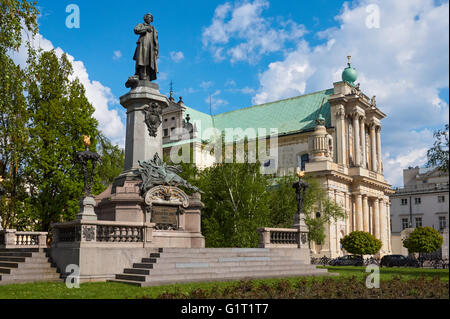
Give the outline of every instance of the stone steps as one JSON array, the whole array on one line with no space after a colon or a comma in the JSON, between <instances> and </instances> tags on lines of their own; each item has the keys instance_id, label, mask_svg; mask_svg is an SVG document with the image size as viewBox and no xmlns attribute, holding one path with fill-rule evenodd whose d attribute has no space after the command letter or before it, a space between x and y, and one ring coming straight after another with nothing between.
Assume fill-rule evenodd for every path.
<instances>
[{"instance_id":1,"label":"stone steps","mask_svg":"<svg viewBox=\"0 0 450 319\"><path fill-rule=\"evenodd\" d=\"M149 278L157 276L174 275L180 275L209 274L213 273L218 274L224 274L236 272L243 272L247 271L260 272L264 272L268 270L268 269L272 271L279 270L300 270L304 271L315 270L316 267L307 265L297 264L292 263L290 264L270 264L262 266L246 265L238 267L225 267L227 266L217 267L178 268L172 269L158 269L148 270L138 269L137 273L135 269L131 268L125 269L123 275L140 276L144 277L150 275Z\"/></svg>"},{"instance_id":2,"label":"stone steps","mask_svg":"<svg viewBox=\"0 0 450 319\"><path fill-rule=\"evenodd\" d=\"M293 260L294 261L286 260L287 261L267 262L241 262L219 263L208 263L208 268L206 265L195 263L190 263L156 264L144 264L150 267L142 267L126 268L123 273L136 274L151 274L174 273L174 272L178 273L183 272L183 269L187 269L191 272L200 272L205 271L205 268L216 269L230 269L242 267L247 267L251 266L256 269L260 269L262 267L270 267L273 265L298 266L316 268L312 265L306 265L301 262Z\"/></svg>"},{"instance_id":3,"label":"stone steps","mask_svg":"<svg viewBox=\"0 0 450 319\"><path fill-rule=\"evenodd\" d=\"M46 281L60 281L60 275L55 267L52 266L45 250L44 249L25 248L21 249L0 249L0 285L31 282Z\"/></svg>"},{"instance_id":4,"label":"stone steps","mask_svg":"<svg viewBox=\"0 0 450 319\"><path fill-rule=\"evenodd\" d=\"M134 263L132 268L125 268L122 274L117 274L115 280L110 281L130 284L140 286L147 286L185 282L235 280L257 278L276 278L294 276L328 275L328 271L324 269L317 269L315 265L307 264L291 250L279 249L246 249L226 248L212 249L214 248L200 249L164 248L155 253L151 253L148 258L142 258L141 263Z\"/></svg>"},{"instance_id":5,"label":"stone steps","mask_svg":"<svg viewBox=\"0 0 450 319\"><path fill-rule=\"evenodd\" d=\"M40 252L39 248L11 248L5 249L7 248L2 248L1 250L0 248L0 253L20 252Z\"/></svg>"},{"instance_id":6,"label":"stone steps","mask_svg":"<svg viewBox=\"0 0 450 319\"><path fill-rule=\"evenodd\" d=\"M202 275L177 278L172 277L168 278L151 278L144 282L126 279L126 280L117 279L113 280L109 282L114 282L134 285L143 287L150 286L154 286L174 284L182 283L197 282L224 281L231 281L247 279L259 279L280 278L304 276L320 276L335 275L332 273L328 273L326 269L317 269L313 271L283 271L281 274L280 271L272 272L256 273L252 271L246 273L221 275Z\"/></svg>"}]
</instances>

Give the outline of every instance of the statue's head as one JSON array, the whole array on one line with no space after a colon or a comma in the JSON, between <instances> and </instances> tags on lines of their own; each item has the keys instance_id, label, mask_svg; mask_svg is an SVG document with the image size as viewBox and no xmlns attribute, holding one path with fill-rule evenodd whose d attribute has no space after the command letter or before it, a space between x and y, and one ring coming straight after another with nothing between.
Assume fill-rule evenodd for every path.
<instances>
[{"instance_id":1,"label":"statue's head","mask_svg":"<svg viewBox=\"0 0 450 319\"><path fill-rule=\"evenodd\" d=\"M149 13L147 13L144 17L144 21L147 23L149 23L153 22L153 15Z\"/></svg>"}]
</instances>

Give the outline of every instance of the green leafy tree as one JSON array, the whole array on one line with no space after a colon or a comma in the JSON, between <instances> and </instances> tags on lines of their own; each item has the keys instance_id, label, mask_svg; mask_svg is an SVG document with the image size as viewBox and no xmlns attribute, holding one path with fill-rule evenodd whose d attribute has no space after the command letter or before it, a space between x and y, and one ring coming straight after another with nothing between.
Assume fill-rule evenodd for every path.
<instances>
[{"instance_id":1,"label":"green leafy tree","mask_svg":"<svg viewBox=\"0 0 450 319\"><path fill-rule=\"evenodd\" d=\"M427 155L428 159L427 166L430 167L438 167L440 171L449 172L449 126L450 125L446 124L444 130L437 130L434 134L435 141L433 147L427 151Z\"/></svg>"},{"instance_id":2,"label":"green leafy tree","mask_svg":"<svg viewBox=\"0 0 450 319\"><path fill-rule=\"evenodd\" d=\"M71 64L65 55L58 59L54 51L31 54L29 60L34 62L29 64L28 75L30 80L27 86L28 95L29 125L29 151L27 155L26 172L30 188L31 203L34 215L39 222L38 228L48 230L51 223L70 220L74 218L79 208L78 201L82 195L83 179L80 165L75 163L75 152L84 150L82 135L89 135L92 140L91 148L95 149L98 135L97 128L97 122L93 117L94 109L85 96L85 91L78 79L73 80L69 79L73 72ZM99 186L95 185L94 190Z\"/></svg>"},{"instance_id":3,"label":"green leafy tree","mask_svg":"<svg viewBox=\"0 0 450 319\"><path fill-rule=\"evenodd\" d=\"M31 225L29 213L25 202L27 198L23 168L25 150L27 146L27 135L26 124L28 120L27 107L24 92L24 84L27 79L22 69L13 62L9 55L10 51L17 51L22 43L22 34L26 32L33 36L37 31L37 10L35 2L14 0L0 0L0 68L1 72L0 81L0 175L3 179L2 183L6 193L0 204L0 211L3 227L10 228L25 229L25 225Z\"/></svg>"},{"instance_id":4,"label":"green leafy tree","mask_svg":"<svg viewBox=\"0 0 450 319\"><path fill-rule=\"evenodd\" d=\"M113 145L109 139L100 133L98 136L99 143L98 144L99 151L98 151L101 156L102 163L98 165L96 171L100 180L101 185L104 187L99 191L102 191L108 186L113 183L114 179L121 174L124 167L124 150L120 149L118 145Z\"/></svg>"},{"instance_id":5,"label":"green leafy tree","mask_svg":"<svg viewBox=\"0 0 450 319\"><path fill-rule=\"evenodd\" d=\"M320 187L319 183L316 179L309 177L305 179L309 185L306 192L303 209L305 213L305 222L309 230L308 239L309 241L313 241L318 244L321 245L326 237L325 227L328 223L333 222L346 217L345 211L337 204L328 198L325 190Z\"/></svg>"},{"instance_id":6,"label":"green leafy tree","mask_svg":"<svg viewBox=\"0 0 450 319\"><path fill-rule=\"evenodd\" d=\"M201 196L206 208L202 212L202 228L208 247L256 247L259 239L257 229L265 225L270 226L270 215L268 189L269 184L268 177L260 173L260 164L239 163L237 164L217 164L201 172L196 184L206 193Z\"/></svg>"},{"instance_id":7,"label":"green leafy tree","mask_svg":"<svg viewBox=\"0 0 450 319\"><path fill-rule=\"evenodd\" d=\"M441 247L443 243L443 238L438 231L431 227L417 227L407 238L403 240L403 246L408 249L409 253L433 253Z\"/></svg>"},{"instance_id":8,"label":"green leafy tree","mask_svg":"<svg viewBox=\"0 0 450 319\"><path fill-rule=\"evenodd\" d=\"M345 250L351 254L362 255L373 255L379 252L382 246L382 242L370 233L361 231L354 231L342 238L340 242Z\"/></svg>"},{"instance_id":9,"label":"green leafy tree","mask_svg":"<svg viewBox=\"0 0 450 319\"><path fill-rule=\"evenodd\" d=\"M293 221L293 216L297 210L297 204L295 191L292 186L296 179L294 176L286 176L278 178L271 179L268 194L269 198L268 203L270 211L270 226L280 228L288 228L292 227Z\"/></svg>"},{"instance_id":10,"label":"green leafy tree","mask_svg":"<svg viewBox=\"0 0 450 319\"><path fill-rule=\"evenodd\" d=\"M3 185L7 194L0 204L0 211L2 215L3 222L3 226L9 228L14 227L22 230L23 225L30 221L25 216L26 209L24 205L24 201L27 197L25 185L24 170L23 171L28 138L26 125L29 119L28 116L26 100L24 94L24 73L19 66L15 65L11 58L4 54L0 53L0 67L2 70L2 75L0 78L0 176L4 178Z\"/></svg>"},{"instance_id":11,"label":"green leafy tree","mask_svg":"<svg viewBox=\"0 0 450 319\"><path fill-rule=\"evenodd\" d=\"M0 0L0 54L6 54L8 50L18 50L22 43L22 31L29 31L32 35L36 34L38 29L37 24L37 18L38 12L35 1L19 0Z\"/></svg>"}]
</instances>

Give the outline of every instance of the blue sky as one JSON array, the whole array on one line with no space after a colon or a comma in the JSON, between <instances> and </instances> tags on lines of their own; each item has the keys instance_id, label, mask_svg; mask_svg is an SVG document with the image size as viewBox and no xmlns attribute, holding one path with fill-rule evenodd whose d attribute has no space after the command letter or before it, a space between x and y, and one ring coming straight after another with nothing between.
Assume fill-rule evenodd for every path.
<instances>
[{"instance_id":1,"label":"blue sky","mask_svg":"<svg viewBox=\"0 0 450 319\"><path fill-rule=\"evenodd\" d=\"M356 67L363 92L370 96L377 95L377 104L388 117L383 122L382 136L384 169L388 181L395 185L401 185L402 168L424 164L426 151L433 142L432 131L448 123L449 86L448 81L449 35L448 1L419 0L329 1L323 0L311 1L289 0L279 1L259 0L217 1L95 1L75 0L67 1L39 0L38 5L42 14L39 19L40 33L37 44L45 49L57 48L73 57L75 73L85 85L88 97L97 109L96 116L104 133L120 146L124 144L125 113L117 99L128 91L123 85L134 72L133 55L137 38L133 32L134 25L141 22L145 13L150 12L154 15L154 24L159 34L160 52L158 84L162 93L168 94L170 80L174 83L175 97L182 96L186 104L209 114L209 95L212 101L214 114L253 105L330 88L333 82L340 80L340 74L346 65L346 55L352 55L352 63ZM65 7L70 4L77 4L80 10L80 28L67 28L65 22L68 15ZM375 7L378 13L378 25L368 26L367 20Z\"/></svg>"}]
</instances>

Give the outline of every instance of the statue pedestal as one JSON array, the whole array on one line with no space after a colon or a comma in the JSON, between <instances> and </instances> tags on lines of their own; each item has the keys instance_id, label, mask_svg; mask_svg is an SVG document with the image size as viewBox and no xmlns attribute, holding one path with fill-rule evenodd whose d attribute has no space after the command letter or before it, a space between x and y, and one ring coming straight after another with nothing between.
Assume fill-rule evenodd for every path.
<instances>
[{"instance_id":1,"label":"statue pedestal","mask_svg":"<svg viewBox=\"0 0 450 319\"><path fill-rule=\"evenodd\" d=\"M80 212L76 215L76 220L86 220L93 221L97 220L97 216L95 213L94 207L96 206L96 201L93 197L89 196L82 198L79 202L80 208Z\"/></svg>"},{"instance_id":2,"label":"statue pedestal","mask_svg":"<svg viewBox=\"0 0 450 319\"><path fill-rule=\"evenodd\" d=\"M299 248L309 248L307 238L309 230L305 222L305 215L304 213L298 214L298 211L294 216L294 223L292 227L292 228L298 230L300 238L299 239Z\"/></svg>"},{"instance_id":3,"label":"statue pedestal","mask_svg":"<svg viewBox=\"0 0 450 319\"><path fill-rule=\"evenodd\" d=\"M156 137L150 137L145 120L145 115L144 108L153 103L158 104L162 109L168 106L168 101L167 97L161 94L157 84L147 81L138 81L136 86L120 98L120 102L123 107L127 109L126 137L125 148L125 162L123 172L116 178L111 186L103 193L96 197L98 204L96 211L100 219L105 220L128 221L143 221L144 212L142 208L143 200L140 193L139 185L142 181L137 170L139 167L139 161L145 161L151 159L156 152L162 157L162 125L157 128Z\"/></svg>"},{"instance_id":4,"label":"statue pedestal","mask_svg":"<svg viewBox=\"0 0 450 319\"><path fill-rule=\"evenodd\" d=\"M124 173L130 173L139 167L138 161L144 161L152 158L156 152L162 157L162 127L161 124L158 128L156 137L152 137L148 134L148 130L145 121L145 117L144 108L152 103L158 104L162 109L166 108L169 104L167 97L161 94L156 84L146 81L139 81L139 85L120 98L120 102L123 107L127 109L126 141L125 146L125 158Z\"/></svg>"}]
</instances>

